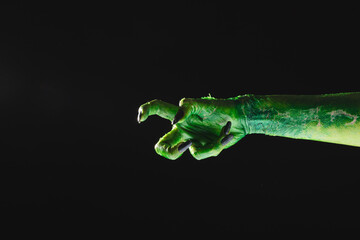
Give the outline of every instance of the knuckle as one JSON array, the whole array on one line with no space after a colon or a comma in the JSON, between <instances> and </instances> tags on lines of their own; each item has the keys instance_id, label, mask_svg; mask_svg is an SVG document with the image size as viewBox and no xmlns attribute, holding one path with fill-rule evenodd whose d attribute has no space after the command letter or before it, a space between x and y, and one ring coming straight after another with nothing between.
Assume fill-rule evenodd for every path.
<instances>
[{"instance_id":1,"label":"knuckle","mask_svg":"<svg viewBox=\"0 0 360 240\"><path fill-rule=\"evenodd\" d=\"M195 151L190 149L190 152L193 157L197 160L203 160L205 157L201 154L199 154L199 153Z\"/></svg>"},{"instance_id":2,"label":"knuckle","mask_svg":"<svg viewBox=\"0 0 360 240\"><path fill-rule=\"evenodd\" d=\"M143 104L139 107L139 111L145 112L144 113L148 111L149 105L149 103L145 103Z\"/></svg>"},{"instance_id":3,"label":"knuckle","mask_svg":"<svg viewBox=\"0 0 360 240\"><path fill-rule=\"evenodd\" d=\"M217 157L219 155L221 151L219 151L217 152L212 155L213 157Z\"/></svg>"},{"instance_id":4,"label":"knuckle","mask_svg":"<svg viewBox=\"0 0 360 240\"><path fill-rule=\"evenodd\" d=\"M159 142L155 144L154 148L157 154L170 160L174 160L178 158L179 156L175 154L174 154L170 151L171 147L167 144L160 141Z\"/></svg>"},{"instance_id":5,"label":"knuckle","mask_svg":"<svg viewBox=\"0 0 360 240\"><path fill-rule=\"evenodd\" d=\"M147 103L150 104L155 104L161 100L155 99L152 100Z\"/></svg>"},{"instance_id":6,"label":"knuckle","mask_svg":"<svg viewBox=\"0 0 360 240\"><path fill-rule=\"evenodd\" d=\"M154 148L157 154L162 155L163 155L164 152L166 152L166 148L163 143L159 142L155 144Z\"/></svg>"},{"instance_id":7,"label":"knuckle","mask_svg":"<svg viewBox=\"0 0 360 240\"><path fill-rule=\"evenodd\" d=\"M170 154L166 156L162 156L170 160L175 160L179 157L177 156Z\"/></svg>"},{"instance_id":8,"label":"knuckle","mask_svg":"<svg viewBox=\"0 0 360 240\"><path fill-rule=\"evenodd\" d=\"M200 155L195 152L191 152L191 155L197 160L201 160L201 159Z\"/></svg>"}]
</instances>

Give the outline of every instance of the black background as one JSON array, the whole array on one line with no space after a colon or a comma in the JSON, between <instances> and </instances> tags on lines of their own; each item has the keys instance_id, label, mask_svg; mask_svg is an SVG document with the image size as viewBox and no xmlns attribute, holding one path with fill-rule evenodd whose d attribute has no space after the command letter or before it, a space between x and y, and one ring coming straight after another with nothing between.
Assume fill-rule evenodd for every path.
<instances>
[{"instance_id":1,"label":"black background","mask_svg":"<svg viewBox=\"0 0 360 240\"><path fill-rule=\"evenodd\" d=\"M21 232L27 228L39 232L50 229L55 233L76 229L86 232L112 232L120 236L125 232L140 233L182 232L305 231L310 230L329 231L359 227L359 149L355 147L258 135L248 136L218 157L196 162L187 151L180 160L170 161L156 155L153 146L161 136L171 128L169 121L154 117L139 125L136 121L137 109L140 105L155 98L176 104L182 97L200 97L208 95L224 98L245 94L316 94L358 91L358 27L352 7L327 6L252 6L206 1L171 1L159 3L135 2L109 5L100 3L77 4L64 2L40 4L14 2L0 7L0 151L0 218L4 223L1 228L14 227Z\"/></svg>"}]
</instances>

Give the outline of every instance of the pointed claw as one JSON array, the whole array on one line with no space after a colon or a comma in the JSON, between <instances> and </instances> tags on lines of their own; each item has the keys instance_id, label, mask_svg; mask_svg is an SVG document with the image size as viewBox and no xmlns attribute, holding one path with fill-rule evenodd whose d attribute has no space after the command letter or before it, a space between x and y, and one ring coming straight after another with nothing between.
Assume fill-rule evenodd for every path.
<instances>
[{"instance_id":1,"label":"pointed claw","mask_svg":"<svg viewBox=\"0 0 360 240\"><path fill-rule=\"evenodd\" d=\"M182 153L184 152L192 145L192 141L190 140L187 141L183 143L178 146L178 152Z\"/></svg>"},{"instance_id":2,"label":"pointed claw","mask_svg":"<svg viewBox=\"0 0 360 240\"><path fill-rule=\"evenodd\" d=\"M174 118L172 122L172 125L176 124L182 117L183 119L184 113L181 109L179 109Z\"/></svg>"},{"instance_id":3,"label":"pointed claw","mask_svg":"<svg viewBox=\"0 0 360 240\"><path fill-rule=\"evenodd\" d=\"M141 108L138 113L137 120L139 124L141 123L141 119L143 112Z\"/></svg>"},{"instance_id":4,"label":"pointed claw","mask_svg":"<svg viewBox=\"0 0 360 240\"><path fill-rule=\"evenodd\" d=\"M226 135L221 141L221 144L224 146L228 144L233 138L234 136L232 134L228 134L230 135Z\"/></svg>"},{"instance_id":5,"label":"pointed claw","mask_svg":"<svg viewBox=\"0 0 360 240\"><path fill-rule=\"evenodd\" d=\"M224 127L224 134L227 135L230 133L231 125L231 121L228 121Z\"/></svg>"}]
</instances>

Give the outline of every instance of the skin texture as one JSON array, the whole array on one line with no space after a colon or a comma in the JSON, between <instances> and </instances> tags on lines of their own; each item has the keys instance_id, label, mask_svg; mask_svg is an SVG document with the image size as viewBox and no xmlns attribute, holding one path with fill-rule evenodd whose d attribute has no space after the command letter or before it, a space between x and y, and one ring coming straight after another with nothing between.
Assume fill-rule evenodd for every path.
<instances>
[{"instance_id":1,"label":"skin texture","mask_svg":"<svg viewBox=\"0 0 360 240\"><path fill-rule=\"evenodd\" d=\"M144 122L150 115L157 115L171 121L173 125L172 130L163 136L155 145L155 151L163 157L173 160L179 158L188 148L194 158L198 160L219 155L222 150L230 147L248 134L261 134L319 141L356 146L360 147L360 91L359 92L345 93L318 95L242 95L234 98L222 99L207 97L197 99L191 98L185 98L181 100L178 106L158 100L151 101L140 106L138 112L138 123Z\"/></svg>"}]
</instances>

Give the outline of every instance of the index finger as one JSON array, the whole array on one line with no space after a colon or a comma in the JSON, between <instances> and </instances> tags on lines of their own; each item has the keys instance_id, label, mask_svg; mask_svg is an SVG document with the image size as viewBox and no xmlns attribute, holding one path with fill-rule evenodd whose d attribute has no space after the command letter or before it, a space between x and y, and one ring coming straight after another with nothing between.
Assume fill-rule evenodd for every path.
<instances>
[{"instance_id":1,"label":"index finger","mask_svg":"<svg viewBox=\"0 0 360 240\"><path fill-rule=\"evenodd\" d=\"M165 119L172 121L174 118L179 108L178 106L169 103L156 99L155 99L140 106L138 110L138 117L137 119L139 123L140 123L146 120L149 116L153 115L157 115Z\"/></svg>"}]
</instances>

